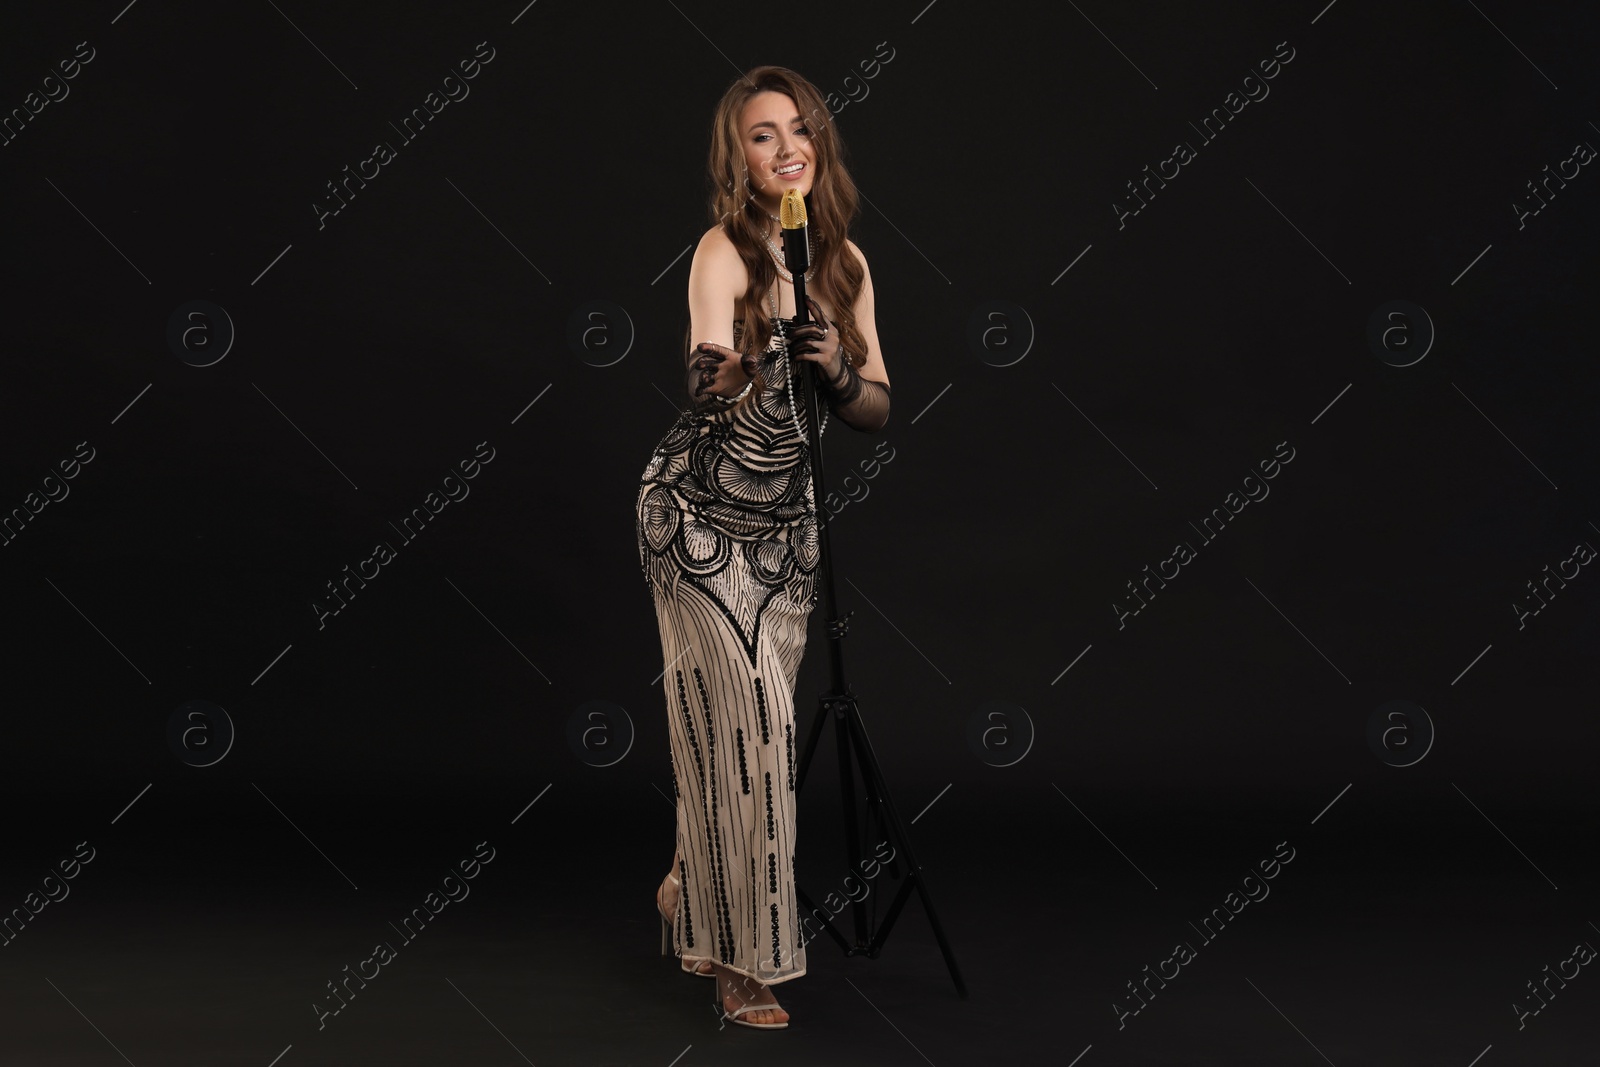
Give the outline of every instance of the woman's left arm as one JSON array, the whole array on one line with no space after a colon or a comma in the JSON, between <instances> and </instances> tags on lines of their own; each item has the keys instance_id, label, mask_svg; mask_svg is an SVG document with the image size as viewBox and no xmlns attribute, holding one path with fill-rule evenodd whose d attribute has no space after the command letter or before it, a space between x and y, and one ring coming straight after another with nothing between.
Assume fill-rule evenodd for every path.
<instances>
[{"instance_id":1,"label":"woman's left arm","mask_svg":"<svg viewBox=\"0 0 1600 1067\"><path fill-rule=\"evenodd\" d=\"M890 407L890 389L875 324L875 307L871 276L865 258L853 241L847 241L847 247L857 258L863 269L863 286L855 306L856 324L867 344L864 366L857 369L838 347L839 338L835 335L823 339L818 336L820 328L810 324L797 331L797 338L809 342L798 350L816 357L815 361L821 363L831 409L846 424L862 432L877 432L887 423Z\"/></svg>"}]
</instances>

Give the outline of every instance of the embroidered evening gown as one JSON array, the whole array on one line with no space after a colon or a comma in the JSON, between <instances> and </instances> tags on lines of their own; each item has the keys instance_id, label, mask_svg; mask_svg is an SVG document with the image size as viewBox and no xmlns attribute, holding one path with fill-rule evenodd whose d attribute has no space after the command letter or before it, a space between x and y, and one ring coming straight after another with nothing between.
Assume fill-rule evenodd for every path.
<instances>
[{"instance_id":1,"label":"embroidered evening gown","mask_svg":"<svg viewBox=\"0 0 1600 1067\"><path fill-rule=\"evenodd\" d=\"M794 883L797 737L793 695L810 613L818 598L819 543L807 440L797 428L786 383L792 368L785 343L776 335L760 360L767 388L734 409L686 408L661 439L643 472L636 508L639 557L657 614L665 669L663 684L668 712L681 886L673 933L674 947L685 961L711 960L763 983L776 984L805 974L806 960ZM804 380L796 370L792 392L805 428Z\"/></svg>"}]
</instances>

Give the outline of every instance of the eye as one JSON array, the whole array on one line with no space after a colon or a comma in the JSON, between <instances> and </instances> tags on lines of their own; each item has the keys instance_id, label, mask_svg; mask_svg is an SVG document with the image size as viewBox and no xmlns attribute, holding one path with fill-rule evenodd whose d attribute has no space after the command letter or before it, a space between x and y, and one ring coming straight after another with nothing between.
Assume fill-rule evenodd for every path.
<instances>
[{"instance_id":1,"label":"eye","mask_svg":"<svg viewBox=\"0 0 1600 1067\"><path fill-rule=\"evenodd\" d=\"M796 127L793 132L809 137L811 131L808 126L802 125ZM772 135L765 133L757 134L753 139L753 143L763 143L765 139L769 139Z\"/></svg>"}]
</instances>

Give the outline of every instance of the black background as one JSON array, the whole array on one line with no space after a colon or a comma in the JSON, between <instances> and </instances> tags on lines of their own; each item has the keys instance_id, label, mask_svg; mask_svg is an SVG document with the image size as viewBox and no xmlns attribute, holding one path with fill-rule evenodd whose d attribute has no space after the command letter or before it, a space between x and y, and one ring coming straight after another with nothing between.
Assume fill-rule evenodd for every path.
<instances>
[{"instance_id":1,"label":"black background","mask_svg":"<svg viewBox=\"0 0 1600 1067\"><path fill-rule=\"evenodd\" d=\"M1585 165L1537 212L1528 185L1599 139L1594 22L1579 5L1200 5L858 4L211 5L150 1L15 8L0 33L0 108L9 114L86 40L95 57L1 149L6 317L0 492L7 605L6 832L0 907L8 915L84 840L97 856L0 951L0 1058L11 1063L666 1063L749 1059L883 1063L1592 1063L1597 1038L1594 978L1576 977L1536 1016L1525 984L1595 937L1595 588L1586 566L1518 627L1528 584L1600 537L1591 326L1597 181ZM829 482L892 450L830 527L850 678L972 996L958 999L919 903L911 903L878 961L813 946L811 974L778 990L794 1021L784 1035L718 1031L699 982L656 967L648 895L671 853L671 770L661 712L660 650L631 515L641 469L679 407L688 250L706 227L708 120L729 80L768 61L791 66L846 103L835 116L864 205L852 233L870 261L895 411L876 436L828 426ZM321 1031L305 1006L481 840L497 849L473 894ZM1296 859L1140 1013L1127 987L1283 841ZM831 737L802 793L800 882L816 898L845 875ZM225 358L211 358L167 343L173 312L197 299L223 308L235 332ZM494 456L412 544L390 529L483 442ZM1209 543L1191 530L1284 443L1294 459ZM482 43L495 55L414 140L392 129ZM321 627L312 603L382 539L398 557ZM321 227L314 205L382 139L398 155ZM1268 58L1293 57L1209 143L1194 128ZM1182 540L1197 556L1121 626L1114 606ZM209 766L225 728L173 745L168 721L196 699L226 710L232 746ZM1181 140L1196 156L1135 215L1128 187ZM808 730L828 665L819 609L796 697ZM1410 350L1368 344L1373 313L1399 299L1426 311L1401 321ZM567 737L594 700L608 707L610 766ZM82 441L94 450L61 499L29 513ZM594 300L614 308L588 349L570 342L575 317ZM1420 708L1376 749L1368 727L1391 700ZM987 750L969 743L975 721L1004 726Z\"/></svg>"}]
</instances>

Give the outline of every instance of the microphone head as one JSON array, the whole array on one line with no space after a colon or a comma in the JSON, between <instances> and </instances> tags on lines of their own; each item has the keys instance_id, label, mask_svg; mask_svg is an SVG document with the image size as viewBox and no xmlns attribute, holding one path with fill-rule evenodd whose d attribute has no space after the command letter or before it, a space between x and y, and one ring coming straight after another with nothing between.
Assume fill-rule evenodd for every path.
<instances>
[{"instance_id":1,"label":"microphone head","mask_svg":"<svg viewBox=\"0 0 1600 1067\"><path fill-rule=\"evenodd\" d=\"M784 192L780 205L780 226L786 230L798 229L807 226L807 215L805 203L800 192L792 188Z\"/></svg>"}]
</instances>

